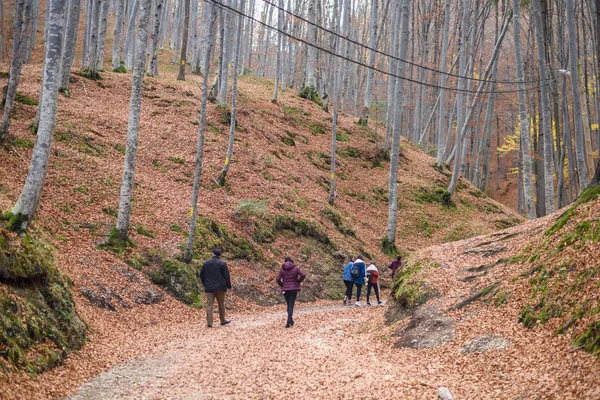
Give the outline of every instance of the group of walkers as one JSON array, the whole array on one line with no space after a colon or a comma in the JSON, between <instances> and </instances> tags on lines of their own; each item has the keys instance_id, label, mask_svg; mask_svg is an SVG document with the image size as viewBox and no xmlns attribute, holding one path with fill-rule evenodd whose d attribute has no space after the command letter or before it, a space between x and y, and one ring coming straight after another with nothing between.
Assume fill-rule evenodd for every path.
<instances>
[{"instance_id":1,"label":"group of walkers","mask_svg":"<svg viewBox=\"0 0 600 400\"><path fill-rule=\"evenodd\" d=\"M224 302L226 291L232 288L229 271L227 265L220 257L221 253L219 249L212 250L213 257L205 262L200 270L199 277L205 289L206 298L207 327L212 328L213 324L213 308L215 299L217 300L220 320L221 325L228 325L231 321L226 319ZM374 261L367 267L362 255L360 255L355 259L351 256L343 269L343 278L346 288L343 304L351 304L354 286L356 286L356 306L361 306L360 299L363 285L367 284L366 304L371 306L370 299L371 291L374 291L378 305L383 305L379 293L379 283L380 273ZM287 304L287 319L285 329L294 326L293 314L295 303L303 281L306 277L305 273L297 267L290 257L285 257L284 261L278 274L276 280L281 289ZM388 267L392 272L392 279L397 271L403 264L400 255Z\"/></svg>"}]
</instances>

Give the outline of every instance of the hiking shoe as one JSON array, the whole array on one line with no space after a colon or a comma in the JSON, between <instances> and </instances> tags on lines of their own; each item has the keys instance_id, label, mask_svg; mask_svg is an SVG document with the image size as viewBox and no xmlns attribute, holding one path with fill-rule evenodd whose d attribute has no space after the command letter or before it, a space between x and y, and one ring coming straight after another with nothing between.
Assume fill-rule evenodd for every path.
<instances>
[{"instance_id":1,"label":"hiking shoe","mask_svg":"<svg viewBox=\"0 0 600 400\"><path fill-rule=\"evenodd\" d=\"M207 328L212 328L212 325L207 325Z\"/></svg>"},{"instance_id":2,"label":"hiking shoe","mask_svg":"<svg viewBox=\"0 0 600 400\"><path fill-rule=\"evenodd\" d=\"M343 304L346 305L347 303L347 299L348 301L347 296L345 296L343 300Z\"/></svg>"},{"instance_id":3,"label":"hiking shoe","mask_svg":"<svg viewBox=\"0 0 600 400\"><path fill-rule=\"evenodd\" d=\"M230 321L232 320L226 320L223 322L221 322L221 325L226 325L232 322Z\"/></svg>"},{"instance_id":4,"label":"hiking shoe","mask_svg":"<svg viewBox=\"0 0 600 400\"><path fill-rule=\"evenodd\" d=\"M361 306L361 305L359 301L358 301L354 304L359 307Z\"/></svg>"},{"instance_id":5,"label":"hiking shoe","mask_svg":"<svg viewBox=\"0 0 600 400\"><path fill-rule=\"evenodd\" d=\"M372 304L369 302L368 302L365 304L369 306Z\"/></svg>"},{"instance_id":6,"label":"hiking shoe","mask_svg":"<svg viewBox=\"0 0 600 400\"><path fill-rule=\"evenodd\" d=\"M383 302L382 301L378 301L378 305L383 305Z\"/></svg>"}]
</instances>

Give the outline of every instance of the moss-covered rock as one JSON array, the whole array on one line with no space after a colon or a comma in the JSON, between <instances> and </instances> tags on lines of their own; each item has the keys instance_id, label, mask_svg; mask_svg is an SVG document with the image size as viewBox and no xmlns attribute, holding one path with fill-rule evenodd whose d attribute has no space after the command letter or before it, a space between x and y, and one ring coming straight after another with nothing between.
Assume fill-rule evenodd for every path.
<instances>
[{"instance_id":1,"label":"moss-covered rock","mask_svg":"<svg viewBox=\"0 0 600 400\"><path fill-rule=\"evenodd\" d=\"M56 269L53 252L49 245L29 234L18 235L0 227L0 317L0 368L9 371L17 369L24 369L31 373L41 372L60 364L71 350L79 349L85 341L86 326L77 315L72 295L72 281Z\"/></svg>"},{"instance_id":2,"label":"moss-covered rock","mask_svg":"<svg viewBox=\"0 0 600 400\"><path fill-rule=\"evenodd\" d=\"M176 260L164 260L156 271L150 274L150 277L153 282L163 287L177 299L191 306L200 308L203 307L203 300L199 290L198 273L199 267L196 263L188 264L183 263Z\"/></svg>"}]
</instances>

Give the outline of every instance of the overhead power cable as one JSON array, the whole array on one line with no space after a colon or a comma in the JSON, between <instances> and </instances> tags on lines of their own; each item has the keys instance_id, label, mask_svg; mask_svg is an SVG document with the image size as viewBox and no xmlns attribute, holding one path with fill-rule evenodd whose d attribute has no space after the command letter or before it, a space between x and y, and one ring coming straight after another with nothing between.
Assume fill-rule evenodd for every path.
<instances>
[{"instance_id":1,"label":"overhead power cable","mask_svg":"<svg viewBox=\"0 0 600 400\"><path fill-rule=\"evenodd\" d=\"M314 23L305 18L294 13L268 0L261 0L265 3L288 14L294 18L313 26L323 31L347 41L353 44L386 57L435 73L445 75L449 77L462 78L468 80L481 82L483 80L479 78L464 76L458 74L454 74L450 72L445 72L413 62L405 60L380 50L373 48L368 45L352 39L344 37L336 32L316 23ZM488 80L489 83L504 84L516 85L521 83L526 84L537 84L541 82L541 80L525 81L524 82L503 80ZM547 80L551 80L549 77Z\"/></svg>"},{"instance_id":2,"label":"overhead power cable","mask_svg":"<svg viewBox=\"0 0 600 400\"><path fill-rule=\"evenodd\" d=\"M224 10L229 11L242 16L247 19L264 26L289 38L305 44L333 56L372 70L381 74L416 84L437 89L444 89L452 92L473 93L477 93L477 90L461 89L450 87L444 87L434 84L420 81L388 72L373 66L368 65L340 54L315 44L313 44L302 38L297 37L283 30L281 30L240 11L233 7L224 4L217 0L203 0L206 2L210 2ZM522 90L517 89L512 90L492 91L481 91L480 94L498 94L517 93ZM522 89L526 91L534 90L544 85L549 85L549 83L541 83L535 86ZM488 80L479 80L486 82L492 82Z\"/></svg>"}]
</instances>

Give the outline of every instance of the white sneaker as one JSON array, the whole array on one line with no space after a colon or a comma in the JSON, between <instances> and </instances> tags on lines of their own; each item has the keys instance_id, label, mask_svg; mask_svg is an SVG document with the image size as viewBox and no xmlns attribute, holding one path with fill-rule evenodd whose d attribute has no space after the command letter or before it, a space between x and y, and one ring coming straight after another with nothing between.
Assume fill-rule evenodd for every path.
<instances>
[{"instance_id":1,"label":"white sneaker","mask_svg":"<svg viewBox=\"0 0 600 400\"><path fill-rule=\"evenodd\" d=\"M347 304L347 300L348 300L347 296L344 296L343 303L345 306Z\"/></svg>"},{"instance_id":2,"label":"white sneaker","mask_svg":"<svg viewBox=\"0 0 600 400\"><path fill-rule=\"evenodd\" d=\"M356 302L355 305L359 307L361 306L360 302Z\"/></svg>"}]
</instances>

